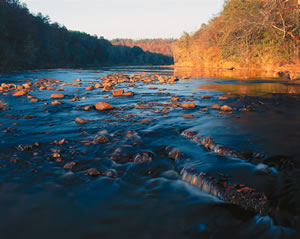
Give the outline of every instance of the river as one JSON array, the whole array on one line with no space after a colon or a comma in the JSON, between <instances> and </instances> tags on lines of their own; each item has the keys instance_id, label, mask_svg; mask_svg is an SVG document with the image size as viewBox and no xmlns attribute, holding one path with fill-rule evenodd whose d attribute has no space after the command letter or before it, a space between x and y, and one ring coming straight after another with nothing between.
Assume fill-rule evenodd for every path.
<instances>
[{"instance_id":1,"label":"river","mask_svg":"<svg viewBox=\"0 0 300 239\"><path fill-rule=\"evenodd\" d=\"M253 78L247 79L198 76L194 75L185 79L183 71L174 82L142 81L118 83L115 88L135 92L133 97L113 97L111 90L103 92L101 88L87 91L87 87L93 85L109 74L141 75L145 78L155 75L170 77L174 75L173 69L154 67L115 67L111 68L73 70L63 69L17 72L0 76L0 83L21 85L30 82L34 83L41 79L54 79L61 82L48 82L49 90L41 90L33 86L27 96L13 96L13 91L0 92L0 186L0 238L191 238L296 238L295 231L299 228L300 176L300 85L272 78ZM181 173L182 168L189 168L235 184L245 185L265 194L270 202L272 212L264 214L250 212L183 180ZM259 155L255 161L219 154L183 135L187 130L202 137L209 137L220 146L243 155ZM114 108L108 111L84 110L84 106L92 106L101 101L110 103ZM49 98L52 93L65 94L59 105L50 105L54 100ZM171 149L177 149L181 156L174 162L168 154ZM211 105L229 106L230 110L212 109ZM84 124L74 122L77 117L91 121ZM101 144L94 143L102 135L108 142ZM194 103L195 107L187 108L181 107L181 103ZM100 175L92 175L90 168L97 169ZM282 161L293 162L282 169ZM150 157L143 162L137 162L139 157Z\"/></svg>"}]
</instances>

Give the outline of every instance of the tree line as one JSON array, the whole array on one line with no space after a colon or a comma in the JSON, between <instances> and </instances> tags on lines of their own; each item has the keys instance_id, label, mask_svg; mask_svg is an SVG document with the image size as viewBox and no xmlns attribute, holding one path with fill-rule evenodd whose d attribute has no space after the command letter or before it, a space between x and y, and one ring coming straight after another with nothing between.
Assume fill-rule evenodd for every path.
<instances>
[{"instance_id":1,"label":"tree line","mask_svg":"<svg viewBox=\"0 0 300 239\"><path fill-rule=\"evenodd\" d=\"M232 65L249 66L261 66L272 65L281 66L287 64L297 64L299 60L300 29L299 24L299 5L297 0L225 0L223 9L220 14L211 20L207 24L203 24L199 30L192 34L185 33L176 43L174 51L175 63L178 65L190 65L208 67L224 67Z\"/></svg>"},{"instance_id":2,"label":"tree line","mask_svg":"<svg viewBox=\"0 0 300 239\"><path fill-rule=\"evenodd\" d=\"M113 45L118 45L132 47L136 46L141 48L146 52L156 53L168 56L173 57L173 44L175 43L176 39L143 39L139 40L127 39L115 39L111 41Z\"/></svg>"},{"instance_id":3,"label":"tree line","mask_svg":"<svg viewBox=\"0 0 300 239\"><path fill-rule=\"evenodd\" d=\"M174 58L160 54L145 52L139 47L114 46L112 43L102 37L92 36L83 32L71 31L58 23L51 23L49 16L43 16L40 12L36 15L31 14L25 4L20 3L19 0L0 0L0 70L30 69L39 68L72 67L85 67L109 65L157 65L172 64Z\"/></svg>"}]
</instances>

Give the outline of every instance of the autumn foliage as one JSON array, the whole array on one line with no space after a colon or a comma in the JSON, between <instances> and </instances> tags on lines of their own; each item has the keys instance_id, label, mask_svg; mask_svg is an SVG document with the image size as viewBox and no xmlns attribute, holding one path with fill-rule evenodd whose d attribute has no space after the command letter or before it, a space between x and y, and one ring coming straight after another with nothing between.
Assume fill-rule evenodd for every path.
<instances>
[{"instance_id":1,"label":"autumn foliage","mask_svg":"<svg viewBox=\"0 0 300 239\"><path fill-rule=\"evenodd\" d=\"M156 53L168 56L173 56L173 43L177 40L173 39L144 39L140 40L124 39L116 39L112 40L113 45L118 45L132 47L136 46L141 48L142 49L146 52Z\"/></svg>"},{"instance_id":2,"label":"autumn foliage","mask_svg":"<svg viewBox=\"0 0 300 239\"><path fill-rule=\"evenodd\" d=\"M228 67L257 66L276 65L281 66L287 64L296 64L299 60L299 36L300 32L299 23L299 6L297 0L225 0L223 11L216 17L211 20L207 25L204 23L198 31L190 35L186 33L176 42L176 46L174 50L175 62L177 65L210 67Z\"/></svg>"}]
</instances>

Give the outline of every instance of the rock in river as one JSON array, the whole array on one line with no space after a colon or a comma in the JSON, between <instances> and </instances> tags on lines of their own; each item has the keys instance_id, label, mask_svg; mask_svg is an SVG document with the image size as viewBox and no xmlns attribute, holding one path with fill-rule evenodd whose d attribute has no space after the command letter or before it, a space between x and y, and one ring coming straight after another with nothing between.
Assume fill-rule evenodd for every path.
<instances>
[{"instance_id":1,"label":"rock in river","mask_svg":"<svg viewBox=\"0 0 300 239\"><path fill-rule=\"evenodd\" d=\"M66 97L64 95L64 94L51 94L50 98L53 99L58 99Z\"/></svg>"},{"instance_id":2,"label":"rock in river","mask_svg":"<svg viewBox=\"0 0 300 239\"><path fill-rule=\"evenodd\" d=\"M98 169L94 168L90 168L90 170L89 168L86 174L87 175L92 177L96 177L100 175L100 171Z\"/></svg>"},{"instance_id":3,"label":"rock in river","mask_svg":"<svg viewBox=\"0 0 300 239\"><path fill-rule=\"evenodd\" d=\"M93 86L89 86L84 90L89 91L94 90L94 87Z\"/></svg>"},{"instance_id":4,"label":"rock in river","mask_svg":"<svg viewBox=\"0 0 300 239\"><path fill-rule=\"evenodd\" d=\"M220 109L223 111L232 111L233 110L230 106L226 105L222 106Z\"/></svg>"},{"instance_id":5,"label":"rock in river","mask_svg":"<svg viewBox=\"0 0 300 239\"><path fill-rule=\"evenodd\" d=\"M25 96L28 92L25 90L21 90L16 92L12 95L15 96Z\"/></svg>"},{"instance_id":6,"label":"rock in river","mask_svg":"<svg viewBox=\"0 0 300 239\"><path fill-rule=\"evenodd\" d=\"M184 108L195 108L195 104L193 103L181 103L181 107Z\"/></svg>"},{"instance_id":7,"label":"rock in river","mask_svg":"<svg viewBox=\"0 0 300 239\"><path fill-rule=\"evenodd\" d=\"M113 106L110 104L106 102L98 102L95 106L96 110L100 110L100 111L113 109Z\"/></svg>"},{"instance_id":8,"label":"rock in river","mask_svg":"<svg viewBox=\"0 0 300 239\"><path fill-rule=\"evenodd\" d=\"M118 90L116 90L112 92L113 96L116 97L121 96L126 92L122 89Z\"/></svg>"},{"instance_id":9,"label":"rock in river","mask_svg":"<svg viewBox=\"0 0 300 239\"><path fill-rule=\"evenodd\" d=\"M79 124L83 124L91 122L93 120L88 120L77 117L75 120L75 122Z\"/></svg>"},{"instance_id":10,"label":"rock in river","mask_svg":"<svg viewBox=\"0 0 300 239\"><path fill-rule=\"evenodd\" d=\"M57 101L57 100L50 103L53 105L61 105L63 103L61 101Z\"/></svg>"},{"instance_id":11,"label":"rock in river","mask_svg":"<svg viewBox=\"0 0 300 239\"><path fill-rule=\"evenodd\" d=\"M93 142L93 143L98 144L104 144L110 141L109 140L107 137L106 137L102 135L101 136L97 136Z\"/></svg>"}]
</instances>

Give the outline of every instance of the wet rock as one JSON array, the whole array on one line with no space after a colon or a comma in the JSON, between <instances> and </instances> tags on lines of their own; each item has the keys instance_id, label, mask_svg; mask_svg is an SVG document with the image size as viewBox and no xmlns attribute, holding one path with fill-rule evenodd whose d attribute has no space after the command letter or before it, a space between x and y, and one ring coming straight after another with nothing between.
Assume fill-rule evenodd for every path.
<instances>
[{"instance_id":1,"label":"wet rock","mask_svg":"<svg viewBox=\"0 0 300 239\"><path fill-rule=\"evenodd\" d=\"M184 168L181 172L182 180L187 182L214 196L215 196L229 203L237 205L242 208L246 210L265 215L270 212L270 208L267 197L264 193L256 191L254 188L251 188L241 184L234 184L224 179L220 180L207 174L203 172L196 172L192 169L188 169Z\"/></svg>"},{"instance_id":2,"label":"wet rock","mask_svg":"<svg viewBox=\"0 0 300 239\"><path fill-rule=\"evenodd\" d=\"M21 145L23 144L17 146L17 150L21 152L24 151L28 151L32 150L33 146L31 145Z\"/></svg>"},{"instance_id":3,"label":"wet rock","mask_svg":"<svg viewBox=\"0 0 300 239\"><path fill-rule=\"evenodd\" d=\"M196 134L197 136L197 132L193 131L184 131L180 134L183 136L189 138L193 138Z\"/></svg>"},{"instance_id":4,"label":"wet rock","mask_svg":"<svg viewBox=\"0 0 300 239\"><path fill-rule=\"evenodd\" d=\"M203 95L205 96L201 96L201 99L210 99L214 97L207 95Z\"/></svg>"},{"instance_id":5,"label":"wet rock","mask_svg":"<svg viewBox=\"0 0 300 239\"><path fill-rule=\"evenodd\" d=\"M36 98L34 98L29 101L33 103L35 102L38 102L40 100Z\"/></svg>"},{"instance_id":6,"label":"wet rock","mask_svg":"<svg viewBox=\"0 0 300 239\"><path fill-rule=\"evenodd\" d=\"M221 106L218 104L213 104L215 105L211 105L209 108L213 109L220 110Z\"/></svg>"},{"instance_id":7,"label":"wet rock","mask_svg":"<svg viewBox=\"0 0 300 239\"><path fill-rule=\"evenodd\" d=\"M76 79L73 81L79 82L82 80L79 78L77 79Z\"/></svg>"},{"instance_id":8,"label":"wet rock","mask_svg":"<svg viewBox=\"0 0 300 239\"><path fill-rule=\"evenodd\" d=\"M17 150L21 152L24 151L29 151L33 149L34 147L36 148L41 146L42 145L38 142L36 142L31 145L23 145L21 144L17 146Z\"/></svg>"},{"instance_id":9,"label":"wet rock","mask_svg":"<svg viewBox=\"0 0 300 239\"><path fill-rule=\"evenodd\" d=\"M106 136L102 135L101 136L97 136L93 142L95 144L104 144L108 142L109 142L109 140Z\"/></svg>"},{"instance_id":10,"label":"wet rock","mask_svg":"<svg viewBox=\"0 0 300 239\"><path fill-rule=\"evenodd\" d=\"M46 87L45 86L41 86L39 89L40 91L45 90L46 90Z\"/></svg>"},{"instance_id":11,"label":"wet rock","mask_svg":"<svg viewBox=\"0 0 300 239\"><path fill-rule=\"evenodd\" d=\"M50 98L53 99L58 99L63 98L66 96L63 94L51 94Z\"/></svg>"},{"instance_id":12,"label":"wet rock","mask_svg":"<svg viewBox=\"0 0 300 239\"><path fill-rule=\"evenodd\" d=\"M93 109L93 106L86 106L82 108L86 111L89 111Z\"/></svg>"},{"instance_id":13,"label":"wet rock","mask_svg":"<svg viewBox=\"0 0 300 239\"><path fill-rule=\"evenodd\" d=\"M134 92L129 91L127 92L126 92L122 95L125 96L134 96Z\"/></svg>"},{"instance_id":14,"label":"wet rock","mask_svg":"<svg viewBox=\"0 0 300 239\"><path fill-rule=\"evenodd\" d=\"M63 103L60 101L56 101L58 100L51 102L51 105L61 105Z\"/></svg>"},{"instance_id":15,"label":"wet rock","mask_svg":"<svg viewBox=\"0 0 300 239\"><path fill-rule=\"evenodd\" d=\"M23 118L26 119L32 119L37 117L33 115L32 115L24 115Z\"/></svg>"},{"instance_id":16,"label":"wet rock","mask_svg":"<svg viewBox=\"0 0 300 239\"><path fill-rule=\"evenodd\" d=\"M60 158L62 156L59 154L60 153L54 152L52 156L54 158Z\"/></svg>"},{"instance_id":17,"label":"wet rock","mask_svg":"<svg viewBox=\"0 0 300 239\"><path fill-rule=\"evenodd\" d=\"M112 92L113 96L116 97L122 96L125 92L123 89L119 89L121 90L116 90Z\"/></svg>"},{"instance_id":18,"label":"wet rock","mask_svg":"<svg viewBox=\"0 0 300 239\"><path fill-rule=\"evenodd\" d=\"M181 107L184 108L195 108L195 104L193 103L181 103Z\"/></svg>"},{"instance_id":19,"label":"wet rock","mask_svg":"<svg viewBox=\"0 0 300 239\"><path fill-rule=\"evenodd\" d=\"M100 83L96 83L94 86L95 89L102 88L102 85Z\"/></svg>"},{"instance_id":20,"label":"wet rock","mask_svg":"<svg viewBox=\"0 0 300 239\"><path fill-rule=\"evenodd\" d=\"M84 90L89 91L94 90L94 87L93 86L89 86Z\"/></svg>"},{"instance_id":21,"label":"wet rock","mask_svg":"<svg viewBox=\"0 0 300 239\"><path fill-rule=\"evenodd\" d=\"M112 178L116 178L118 175L119 174L115 171L117 170L111 169L109 170L108 170L102 173L102 175L108 177Z\"/></svg>"},{"instance_id":22,"label":"wet rock","mask_svg":"<svg viewBox=\"0 0 300 239\"><path fill-rule=\"evenodd\" d=\"M231 111L234 109L230 107L231 106L225 105L219 108L223 111Z\"/></svg>"},{"instance_id":23,"label":"wet rock","mask_svg":"<svg viewBox=\"0 0 300 239\"><path fill-rule=\"evenodd\" d=\"M88 170L86 174L87 176L96 177L100 175L101 174L99 170L95 168L92 168L88 169Z\"/></svg>"},{"instance_id":24,"label":"wet rock","mask_svg":"<svg viewBox=\"0 0 300 239\"><path fill-rule=\"evenodd\" d=\"M176 162L180 157L181 155L181 153L179 149L174 149L168 153L168 157L174 161Z\"/></svg>"},{"instance_id":25,"label":"wet rock","mask_svg":"<svg viewBox=\"0 0 300 239\"><path fill-rule=\"evenodd\" d=\"M153 158L153 154L149 152L145 152L143 153L139 153L135 156L134 161L135 162L151 162Z\"/></svg>"},{"instance_id":26,"label":"wet rock","mask_svg":"<svg viewBox=\"0 0 300 239\"><path fill-rule=\"evenodd\" d=\"M106 102L98 102L95 106L96 110L101 110L99 111L108 110L114 109L112 108L114 107L110 104Z\"/></svg>"},{"instance_id":27,"label":"wet rock","mask_svg":"<svg viewBox=\"0 0 300 239\"><path fill-rule=\"evenodd\" d=\"M225 96L219 96L218 99L221 100L228 100L229 98Z\"/></svg>"},{"instance_id":28,"label":"wet rock","mask_svg":"<svg viewBox=\"0 0 300 239\"><path fill-rule=\"evenodd\" d=\"M27 93L27 90L21 90L16 92L12 95L15 96L23 96L27 95L28 91Z\"/></svg>"},{"instance_id":29,"label":"wet rock","mask_svg":"<svg viewBox=\"0 0 300 239\"><path fill-rule=\"evenodd\" d=\"M17 91L24 89L24 87L20 85L17 85L16 88Z\"/></svg>"},{"instance_id":30,"label":"wet rock","mask_svg":"<svg viewBox=\"0 0 300 239\"><path fill-rule=\"evenodd\" d=\"M92 122L92 120L88 120L77 117L75 120L76 123L80 124L84 124Z\"/></svg>"},{"instance_id":31,"label":"wet rock","mask_svg":"<svg viewBox=\"0 0 300 239\"><path fill-rule=\"evenodd\" d=\"M66 163L64 166L64 169L70 170L75 166L77 165L77 162L68 162L70 163Z\"/></svg>"},{"instance_id":32,"label":"wet rock","mask_svg":"<svg viewBox=\"0 0 300 239\"><path fill-rule=\"evenodd\" d=\"M112 93L114 97L129 96L134 96L134 93L130 91L129 92L125 92L125 91L121 89L122 90L116 90L112 92Z\"/></svg>"},{"instance_id":33,"label":"wet rock","mask_svg":"<svg viewBox=\"0 0 300 239\"><path fill-rule=\"evenodd\" d=\"M191 119L196 117L195 116L191 114L185 114L184 113L183 118L187 119Z\"/></svg>"},{"instance_id":34,"label":"wet rock","mask_svg":"<svg viewBox=\"0 0 300 239\"><path fill-rule=\"evenodd\" d=\"M209 108L205 107L201 109L203 112L207 112L209 110L207 109Z\"/></svg>"},{"instance_id":35,"label":"wet rock","mask_svg":"<svg viewBox=\"0 0 300 239\"><path fill-rule=\"evenodd\" d=\"M30 83L26 83L22 85L25 89L30 89L31 88L31 84Z\"/></svg>"}]
</instances>

